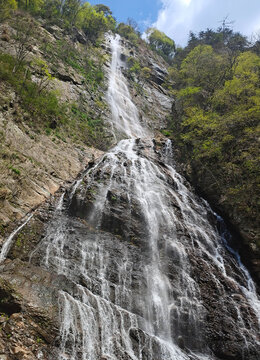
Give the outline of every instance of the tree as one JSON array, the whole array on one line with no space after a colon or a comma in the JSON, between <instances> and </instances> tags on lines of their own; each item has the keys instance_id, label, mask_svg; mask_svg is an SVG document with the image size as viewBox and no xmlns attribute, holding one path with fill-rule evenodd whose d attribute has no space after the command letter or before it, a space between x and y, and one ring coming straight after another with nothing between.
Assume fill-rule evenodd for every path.
<instances>
[{"instance_id":1,"label":"tree","mask_svg":"<svg viewBox=\"0 0 260 360\"><path fill-rule=\"evenodd\" d=\"M20 9L21 9L29 11L33 13L35 13L39 12L42 7L45 0L17 0L19 10Z\"/></svg>"},{"instance_id":2,"label":"tree","mask_svg":"<svg viewBox=\"0 0 260 360\"><path fill-rule=\"evenodd\" d=\"M13 69L13 73L17 72L25 60L28 54L32 49L32 43L31 45L33 35L35 30L35 25L33 19L23 17L18 14L17 15L16 20L13 26L14 27L16 32L15 35L15 40L16 40L14 45L15 49L15 64Z\"/></svg>"},{"instance_id":3,"label":"tree","mask_svg":"<svg viewBox=\"0 0 260 360\"><path fill-rule=\"evenodd\" d=\"M134 28L130 25L128 25L124 23L119 23L119 24L116 29L119 34L132 42L136 45L139 38L138 34L135 32Z\"/></svg>"},{"instance_id":4,"label":"tree","mask_svg":"<svg viewBox=\"0 0 260 360\"><path fill-rule=\"evenodd\" d=\"M255 52L256 54L260 56L260 30L257 30L259 31L254 34L253 34L251 42L251 51Z\"/></svg>"},{"instance_id":5,"label":"tree","mask_svg":"<svg viewBox=\"0 0 260 360\"><path fill-rule=\"evenodd\" d=\"M217 54L213 50L212 46L206 45L199 45L193 49L183 61L181 67L181 75L183 82L186 86L191 86L200 87L210 95L225 79L227 68L227 61L225 57Z\"/></svg>"},{"instance_id":6,"label":"tree","mask_svg":"<svg viewBox=\"0 0 260 360\"><path fill-rule=\"evenodd\" d=\"M174 55L175 51L175 42L164 33L154 28L151 28L147 30L148 38L148 40L152 48L155 50L167 60L171 60Z\"/></svg>"},{"instance_id":7,"label":"tree","mask_svg":"<svg viewBox=\"0 0 260 360\"><path fill-rule=\"evenodd\" d=\"M63 18L67 23L68 25L73 26L75 25L76 21L76 19L80 10L81 4L81 0L64 0L63 4L62 5L62 14L61 14Z\"/></svg>"},{"instance_id":8,"label":"tree","mask_svg":"<svg viewBox=\"0 0 260 360\"><path fill-rule=\"evenodd\" d=\"M109 7L103 4L98 4L94 6L95 11L99 12L103 12L104 16L108 17L109 15L112 16L112 12Z\"/></svg>"},{"instance_id":9,"label":"tree","mask_svg":"<svg viewBox=\"0 0 260 360\"><path fill-rule=\"evenodd\" d=\"M61 0L44 0L44 3L43 3L41 12L44 17L51 20L56 19L61 17L61 13L62 7L63 4Z\"/></svg>"},{"instance_id":10,"label":"tree","mask_svg":"<svg viewBox=\"0 0 260 360\"><path fill-rule=\"evenodd\" d=\"M127 21L127 23L126 24L132 27L136 34L140 36L140 32L138 24L133 18L129 18L128 16Z\"/></svg>"},{"instance_id":11,"label":"tree","mask_svg":"<svg viewBox=\"0 0 260 360\"><path fill-rule=\"evenodd\" d=\"M216 108L220 109L224 113L232 109L236 106L240 107L239 108L238 112L241 116L242 106L246 108L251 107L251 114L255 106L259 109L260 103L260 92L259 88L260 78L260 57L253 53L248 51L240 54L237 59L236 64L234 64L233 76L231 80L226 81L224 87L215 93L213 100ZM250 114L248 113L245 117L249 118Z\"/></svg>"},{"instance_id":12,"label":"tree","mask_svg":"<svg viewBox=\"0 0 260 360\"><path fill-rule=\"evenodd\" d=\"M0 0L0 21L2 21L6 19L10 16L13 11L17 9L17 1L15 0Z\"/></svg>"},{"instance_id":13,"label":"tree","mask_svg":"<svg viewBox=\"0 0 260 360\"><path fill-rule=\"evenodd\" d=\"M115 28L115 21L111 15L105 16L103 12L97 12L94 7L89 4L90 3L86 3L81 6L77 16L76 25L83 30L91 42L95 42L100 35L102 33Z\"/></svg>"},{"instance_id":14,"label":"tree","mask_svg":"<svg viewBox=\"0 0 260 360\"><path fill-rule=\"evenodd\" d=\"M40 59L35 59L33 63L33 65L40 77L36 84L37 86L37 93L39 94L47 88L50 83L50 81L54 79L54 77L50 74L47 63L44 60Z\"/></svg>"}]
</instances>

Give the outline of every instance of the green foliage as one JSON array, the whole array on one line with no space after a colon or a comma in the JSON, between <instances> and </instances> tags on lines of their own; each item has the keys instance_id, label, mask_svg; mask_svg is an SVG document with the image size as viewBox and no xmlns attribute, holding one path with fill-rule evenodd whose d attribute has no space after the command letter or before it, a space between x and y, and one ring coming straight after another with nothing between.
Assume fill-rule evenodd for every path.
<instances>
[{"instance_id":1,"label":"green foliage","mask_svg":"<svg viewBox=\"0 0 260 360\"><path fill-rule=\"evenodd\" d=\"M182 81L185 85L196 87L196 88L201 87L207 92L212 93L215 89L217 87L222 84L224 79L224 75L227 70L227 62L225 57L218 55L214 52L212 47L208 45L199 45L193 49L183 61L181 65L181 69L180 74Z\"/></svg>"},{"instance_id":2,"label":"green foliage","mask_svg":"<svg viewBox=\"0 0 260 360\"><path fill-rule=\"evenodd\" d=\"M90 41L94 43L96 42L100 35L109 30L115 30L116 22L112 15L111 10L106 6L102 4L91 6L87 1L82 4L82 0L17 0L18 8L28 11L33 14L40 15L46 19L51 23L57 24L63 28L70 30L75 26L84 31ZM15 8L16 0L7 0L9 4L4 7L8 10L3 11L5 17L9 16L10 9ZM10 3L13 3L13 7L11 7Z\"/></svg>"},{"instance_id":3,"label":"green foliage","mask_svg":"<svg viewBox=\"0 0 260 360\"><path fill-rule=\"evenodd\" d=\"M20 175L21 173L22 172L18 169L12 166L9 166L9 169L13 171L16 175Z\"/></svg>"},{"instance_id":4,"label":"green foliage","mask_svg":"<svg viewBox=\"0 0 260 360\"><path fill-rule=\"evenodd\" d=\"M216 30L210 29L206 29L206 31L202 31L197 34L190 32L188 44L185 48L177 48L173 62L175 64L179 67L182 62L189 53L192 50L199 45L208 45L212 47L216 53L229 59L231 67L232 66L235 58L240 52L247 50L248 46L248 42L246 38L238 32L234 32L224 24L224 25Z\"/></svg>"},{"instance_id":5,"label":"green foliage","mask_svg":"<svg viewBox=\"0 0 260 360\"><path fill-rule=\"evenodd\" d=\"M258 145L260 109L260 57L254 53L247 51L236 55L232 64L227 53L223 52L222 55L210 45L199 45L190 50L178 68L177 66L170 69L169 74L170 78L166 86L170 87L173 83L176 98L173 118L169 125L173 137L180 148L182 155L192 167L198 183L211 194L215 193L223 197L225 203L229 206L233 206L239 211L243 211L244 216L252 219L257 213L256 190L260 179Z\"/></svg>"},{"instance_id":6,"label":"green foliage","mask_svg":"<svg viewBox=\"0 0 260 360\"><path fill-rule=\"evenodd\" d=\"M135 45L137 45L139 40L139 36L132 26L124 23L119 23L116 29L117 33L123 37L124 37L130 41Z\"/></svg>"},{"instance_id":7,"label":"green foliage","mask_svg":"<svg viewBox=\"0 0 260 360\"><path fill-rule=\"evenodd\" d=\"M40 76L40 80L39 80L36 82L38 95L39 94L43 91L43 90L47 88L49 84L54 78L50 73L46 61L45 61L41 59L35 59L33 63L33 66L36 70Z\"/></svg>"},{"instance_id":8,"label":"green foliage","mask_svg":"<svg viewBox=\"0 0 260 360\"><path fill-rule=\"evenodd\" d=\"M175 42L164 33L155 28L151 28L147 30L148 38L148 40L152 48L155 50L168 61L169 60L174 56L175 50Z\"/></svg>"},{"instance_id":9,"label":"green foliage","mask_svg":"<svg viewBox=\"0 0 260 360\"><path fill-rule=\"evenodd\" d=\"M61 20L61 9L62 9L60 0L44 0L41 10L41 15L45 18L49 20L50 22L57 23L59 19L60 20ZM59 21L59 25L61 22L61 21Z\"/></svg>"},{"instance_id":10,"label":"green foliage","mask_svg":"<svg viewBox=\"0 0 260 360\"><path fill-rule=\"evenodd\" d=\"M36 14L39 13L44 3L44 0L25 0L23 1L19 0L18 3L23 3L23 6L22 6L24 9Z\"/></svg>"},{"instance_id":11,"label":"green foliage","mask_svg":"<svg viewBox=\"0 0 260 360\"><path fill-rule=\"evenodd\" d=\"M15 33L14 38L15 42L14 46L15 52L15 60L16 60L14 65L13 72L17 72L22 65L32 48L32 44L31 44L33 36L35 32L36 28L34 20L31 18L18 13L12 23L13 28L15 29Z\"/></svg>"},{"instance_id":12,"label":"green foliage","mask_svg":"<svg viewBox=\"0 0 260 360\"><path fill-rule=\"evenodd\" d=\"M37 125L37 118L41 118L41 121L48 122L53 120L60 121L66 117L66 111L65 107L60 105L58 99L58 98L54 91L50 92L43 90L39 92L38 83L32 82L30 78L31 76L29 72L25 70L24 66L21 66L15 74L13 71L15 60L11 55L4 54L0 54L0 80L5 81L12 85L15 90L20 97L22 102L22 106L35 118L35 125Z\"/></svg>"},{"instance_id":13,"label":"green foliage","mask_svg":"<svg viewBox=\"0 0 260 360\"><path fill-rule=\"evenodd\" d=\"M15 0L0 0L0 22L10 17L13 11L17 9L17 1Z\"/></svg>"},{"instance_id":14,"label":"green foliage","mask_svg":"<svg viewBox=\"0 0 260 360\"><path fill-rule=\"evenodd\" d=\"M62 8L61 10L63 19L66 21L66 25L73 26L75 25L78 13L79 13L81 4L81 0L64 0L63 5L62 3Z\"/></svg>"},{"instance_id":15,"label":"green foliage","mask_svg":"<svg viewBox=\"0 0 260 360\"><path fill-rule=\"evenodd\" d=\"M96 113L87 113L83 110L76 104L72 104L70 117L71 119L68 125L73 133L72 136L75 134L77 140L81 139L85 143L90 146L91 145L101 149L107 147L107 141L105 133L105 128L102 118L98 117ZM101 106L101 102L96 105L100 108Z\"/></svg>"},{"instance_id":16,"label":"green foliage","mask_svg":"<svg viewBox=\"0 0 260 360\"><path fill-rule=\"evenodd\" d=\"M169 137L171 136L171 132L169 130L165 130L165 129L161 131L164 136Z\"/></svg>"},{"instance_id":17,"label":"green foliage","mask_svg":"<svg viewBox=\"0 0 260 360\"><path fill-rule=\"evenodd\" d=\"M111 16L112 16L112 12L109 7L103 4L98 4L94 6L94 9L98 12L102 12L106 17Z\"/></svg>"},{"instance_id":18,"label":"green foliage","mask_svg":"<svg viewBox=\"0 0 260 360\"><path fill-rule=\"evenodd\" d=\"M140 73L141 69L140 62L135 58L131 56L127 59L127 63L129 68L129 73L132 74L136 74L136 75Z\"/></svg>"},{"instance_id":19,"label":"green foliage","mask_svg":"<svg viewBox=\"0 0 260 360\"><path fill-rule=\"evenodd\" d=\"M234 109L234 105L248 109L248 105L251 104L251 112L256 107L260 107L260 91L259 87L260 61L260 57L250 52L245 52L240 55L237 59L236 63L234 66L233 75L232 79L226 81L224 87L220 89L215 94L213 100L213 104L218 110L223 112Z\"/></svg>"},{"instance_id":20,"label":"green foliage","mask_svg":"<svg viewBox=\"0 0 260 360\"><path fill-rule=\"evenodd\" d=\"M151 73L151 69L147 67L141 67L141 65L138 59L134 57L130 56L127 60L128 68L128 72L129 78L133 81L135 81L134 85L136 90L139 94L143 93L143 87L144 83L150 79Z\"/></svg>"},{"instance_id":21,"label":"green foliage","mask_svg":"<svg viewBox=\"0 0 260 360\"><path fill-rule=\"evenodd\" d=\"M151 69L147 67L143 67L141 70L140 76L142 80L143 78L144 82L145 80L149 80L151 75Z\"/></svg>"},{"instance_id":22,"label":"green foliage","mask_svg":"<svg viewBox=\"0 0 260 360\"><path fill-rule=\"evenodd\" d=\"M88 38L91 42L95 42L98 37L103 33L109 30L114 30L115 26L115 21L111 15L105 16L103 11L98 11L94 9L96 8L92 6L88 3L86 3L81 6L77 16L76 25L83 30Z\"/></svg>"}]
</instances>

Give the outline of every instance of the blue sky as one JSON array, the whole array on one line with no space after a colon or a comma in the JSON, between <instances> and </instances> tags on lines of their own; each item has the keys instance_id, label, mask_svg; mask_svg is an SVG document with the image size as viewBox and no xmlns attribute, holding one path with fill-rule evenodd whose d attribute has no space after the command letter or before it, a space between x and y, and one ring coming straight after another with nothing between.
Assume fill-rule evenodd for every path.
<instances>
[{"instance_id":1,"label":"blue sky","mask_svg":"<svg viewBox=\"0 0 260 360\"><path fill-rule=\"evenodd\" d=\"M110 7L112 11L114 16L119 22L121 21L125 22L129 18L133 18L139 25L142 31L154 22L156 21L158 13L161 7L161 0L98 0L100 1L92 0L87 0L93 5L102 3Z\"/></svg>"},{"instance_id":2,"label":"blue sky","mask_svg":"<svg viewBox=\"0 0 260 360\"><path fill-rule=\"evenodd\" d=\"M151 26L155 26L162 31L175 40L176 44L184 46L186 43L190 29L195 32L208 28L216 28L221 24L218 22L228 15L228 20L234 20L233 29L242 33L250 37L254 33L260 32L260 0L106 0L100 1L90 0L90 4L95 4L102 3L109 6L118 21L126 21L128 17L135 19L142 31Z\"/></svg>"}]
</instances>

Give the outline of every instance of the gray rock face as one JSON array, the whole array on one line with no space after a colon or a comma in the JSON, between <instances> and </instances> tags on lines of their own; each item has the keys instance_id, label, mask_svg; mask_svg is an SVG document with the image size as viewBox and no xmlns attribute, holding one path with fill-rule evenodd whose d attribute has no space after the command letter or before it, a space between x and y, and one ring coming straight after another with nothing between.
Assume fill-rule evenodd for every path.
<instances>
[{"instance_id":1,"label":"gray rock face","mask_svg":"<svg viewBox=\"0 0 260 360\"><path fill-rule=\"evenodd\" d=\"M259 326L257 318L259 302L252 279L235 252L229 247L229 236L220 218L216 216L204 201L198 198L172 165L172 148L170 140L159 143L148 137L139 140L135 135L121 141L96 163L92 162L80 177L50 201L38 209L30 220L14 238L8 257L1 266L0 293L3 299L0 304L0 310L3 314L4 334L0 343L0 354L10 359L77 360L222 360L257 360L260 351L258 335ZM125 101L131 102L129 93L125 90L124 97L118 97L119 106L125 108ZM153 101L157 96L161 107L167 99L153 91ZM113 84L127 86L120 75ZM164 107L163 114L169 106L168 102ZM126 109L135 109L133 103Z\"/></svg>"},{"instance_id":2,"label":"gray rock face","mask_svg":"<svg viewBox=\"0 0 260 360\"><path fill-rule=\"evenodd\" d=\"M163 65L159 65L156 63L155 63L153 59L149 59L149 64L152 70L152 76L153 80L156 84L160 85L165 82L166 75L168 74L167 70Z\"/></svg>"},{"instance_id":3,"label":"gray rock face","mask_svg":"<svg viewBox=\"0 0 260 360\"><path fill-rule=\"evenodd\" d=\"M232 255L222 248L219 254L215 253L211 245L221 247L221 239L214 229L214 224L209 222L206 229L207 235L201 231L196 235L196 224L192 231L186 223L183 206L172 196L166 197L167 201L171 206L176 218L175 231L168 235L169 228L166 220L165 227L160 228L160 235L157 246L159 247L162 272L171 284L174 307L170 313L171 335L181 348L205 352L211 351L220 359L242 359L245 350L249 359L257 359L259 349L255 338L258 326L257 319L245 293L241 290L249 286L243 272ZM104 159L82 183L74 197L70 206L70 213L91 222L92 226L100 228L100 230L114 234L121 249L129 244L134 245L134 250L130 246L131 259L137 272L131 275L137 280L138 287L131 288L131 296L134 301L132 311L141 316L145 316L138 300L134 300L140 298L140 288L144 290L144 294L149 292L149 281L144 280L143 270L151 260L151 246L148 233L147 219L140 204L140 199L136 198L134 194L129 194L129 183L126 178L131 177L132 163L123 152L118 152L118 167L106 166L107 158ZM188 283L195 281L197 290L200 295L196 295L195 288L193 294L194 308L199 307L198 313L190 316L188 308L178 308L177 303L181 270L184 266L188 266L186 275L187 290L190 291ZM143 158L147 158L147 154L154 163L160 166L161 176L166 175L165 181L170 188L177 190L180 186L167 173L167 167L161 167L163 154L159 156L145 143L137 142L134 151ZM108 275L110 281L117 283L118 270L114 271L113 263L117 263L120 256L117 250L118 245L113 244L108 254L111 261L108 266L110 270ZM217 221L207 208L203 210L203 205L193 203L189 204L199 213L204 212L208 216ZM188 265L187 265L177 249L179 240L186 250ZM225 269L224 273L218 261L218 256ZM200 297L200 303L196 304L195 297ZM197 217L201 230L202 224ZM96 211L98 216L92 216ZM103 199L98 198L101 193ZM103 201L102 208L99 202Z\"/></svg>"},{"instance_id":4,"label":"gray rock face","mask_svg":"<svg viewBox=\"0 0 260 360\"><path fill-rule=\"evenodd\" d=\"M136 140L128 148L126 141L106 155L77 182L71 188L60 201L38 212L32 223L23 228L24 235L35 228L35 245L23 253L22 260L31 262L35 275L24 282L23 278L32 273L32 267L26 270L22 261L18 267L7 262L4 271L6 280L15 273L17 287L25 300L29 293L36 297L31 299L39 308L60 306L60 335L58 341L44 340L44 346L49 349L51 358L63 353L70 357L98 359L102 358L131 359L135 356L139 359L198 359L203 354L210 359L242 359L246 355L247 359L256 360L259 350L256 339L258 325L254 307L247 294L253 294L243 271L232 254L227 251L215 226L217 220L207 207L196 198L185 186L183 181L167 164L167 146ZM155 217L149 218L146 211L146 205L151 206L149 212L154 210ZM58 322L57 311L49 312L51 320ZM144 169L150 166L149 179L144 178ZM49 223L41 230L40 224L32 226L36 222ZM14 254L20 242L16 242L10 254ZM151 188L143 193L147 180ZM21 312L19 302L15 312ZM153 192L159 183L158 194ZM153 204L153 195L158 203ZM151 219L156 226L152 226Z\"/></svg>"},{"instance_id":5,"label":"gray rock face","mask_svg":"<svg viewBox=\"0 0 260 360\"><path fill-rule=\"evenodd\" d=\"M13 261L7 260L2 269L2 280L11 282L19 295L8 295L8 306L1 310L11 316L5 331L20 332L19 321L21 312L28 316L27 328L23 330L30 337L40 339L37 348L30 348L26 341L22 347L21 336L17 333L18 345L13 342L7 353L16 351L33 360L40 351L43 359L59 359L62 354L75 359L131 359L136 358L149 360L162 359L195 360L204 355L210 359L257 360L259 351L257 340L258 325L248 277L234 257L226 248L216 228L217 219L207 206L188 190L180 176L167 165L169 146L148 141L132 140L130 148L124 139L121 145L107 154L80 179L59 199L55 199L37 212L35 216L22 231L24 235L16 238L10 256L22 259ZM148 218L146 205L154 213L155 217ZM23 239L30 241L31 246L23 246ZM143 177L148 166L149 179ZM155 195L156 205L153 201Z\"/></svg>"}]
</instances>

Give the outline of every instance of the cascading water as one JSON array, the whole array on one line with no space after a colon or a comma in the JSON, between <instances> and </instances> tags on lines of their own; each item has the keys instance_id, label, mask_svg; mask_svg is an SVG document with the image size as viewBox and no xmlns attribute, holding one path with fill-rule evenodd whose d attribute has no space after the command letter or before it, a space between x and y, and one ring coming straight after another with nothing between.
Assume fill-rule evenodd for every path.
<instances>
[{"instance_id":1,"label":"cascading water","mask_svg":"<svg viewBox=\"0 0 260 360\"><path fill-rule=\"evenodd\" d=\"M170 164L172 152L171 143L167 141L161 158L158 160L150 132L140 124L137 109L131 99L127 84L121 72L121 52L120 37L108 36L112 52L108 98L111 107L112 117L111 121L115 134L130 139L123 139L74 185L69 196L60 199L53 219L47 228L45 237L31 255L31 261L39 264L65 276L71 284L70 290L62 290L59 295L60 313L60 347L58 360L160 360L217 359L208 345L205 324L206 318L210 317L210 300L203 291L204 283L209 282L224 310L235 312L236 324L243 346L243 352L238 359L257 359L257 329L246 322L245 314L238 304L239 295L250 304L251 318L255 318L260 305L251 278L246 270L227 249L226 237L221 236L209 219L214 216L206 203L196 198L188 188L182 178ZM36 254L40 252L45 255L40 260ZM222 295L229 291L228 299Z\"/></svg>"},{"instance_id":2,"label":"cascading water","mask_svg":"<svg viewBox=\"0 0 260 360\"><path fill-rule=\"evenodd\" d=\"M108 41L110 42L112 53L112 57L110 73L108 93L107 98L110 105L112 114L111 123L113 127L117 131L119 135L128 137L129 138L143 138L149 136L149 131L140 125L138 110L131 100L131 98L126 81L121 71L121 67L123 64L120 59L121 48L118 35L115 37L108 37Z\"/></svg>"},{"instance_id":3,"label":"cascading water","mask_svg":"<svg viewBox=\"0 0 260 360\"><path fill-rule=\"evenodd\" d=\"M23 227L29 222L33 215L33 213L27 215L21 225L10 234L4 243L1 249L0 256L0 263L3 262L6 258L11 247L13 243L14 237L15 239L16 234L18 234Z\"/></svg>"}]
</instances>

